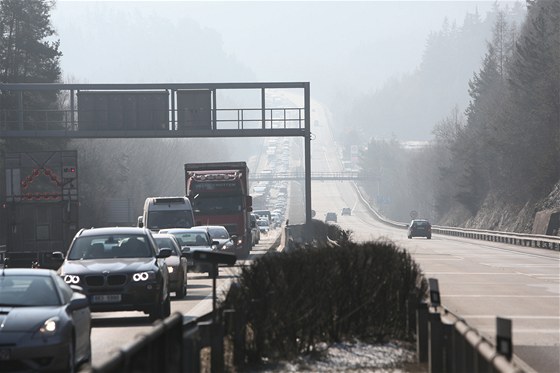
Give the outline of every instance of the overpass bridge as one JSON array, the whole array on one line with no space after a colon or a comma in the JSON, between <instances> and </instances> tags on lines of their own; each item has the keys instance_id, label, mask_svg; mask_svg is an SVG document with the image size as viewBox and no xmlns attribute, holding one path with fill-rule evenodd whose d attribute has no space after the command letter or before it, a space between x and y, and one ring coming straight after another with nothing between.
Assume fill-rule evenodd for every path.
<instances>
[{"instance_id":1,"label":"overpass bridge","mask_svg":"<svg viewBox=\"0 0 560 373\"><path fill-rule=\"evenodd\" d=\"M311 180L327 181L334 180L349 180L353 181L358 180L376 180L377 176L374 174L369 172L347 171L342 171L340 172L311 172ZM251 173L249 179L251 181L282 181L305 180L305 172L262 172L260 173Z\"/></svg>"}]
</instances>

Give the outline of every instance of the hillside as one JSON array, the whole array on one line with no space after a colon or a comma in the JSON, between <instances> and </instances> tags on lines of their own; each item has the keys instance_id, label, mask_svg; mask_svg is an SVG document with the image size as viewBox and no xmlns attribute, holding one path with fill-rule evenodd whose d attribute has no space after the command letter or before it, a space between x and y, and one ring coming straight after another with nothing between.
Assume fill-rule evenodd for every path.
<instances>
[{"instance_id":1,"label":"hillside","mask_svg":"<svg viewBox=\"0 0 560 373\"><path fill-rule=\"evenodd\" d=\"M515 204L505 202L495 195L487 197L476 216L471 216L469 212L465 209L456 208L451 212L437 221L437 225L450 226L462 226L467 228L480 229L526 233L531 233L533 226L535 215L538 211L560 209L560 180L555 186L552 192L545 198L533 201L529 201L523 204Z\"/></svg>"}]
</instances>

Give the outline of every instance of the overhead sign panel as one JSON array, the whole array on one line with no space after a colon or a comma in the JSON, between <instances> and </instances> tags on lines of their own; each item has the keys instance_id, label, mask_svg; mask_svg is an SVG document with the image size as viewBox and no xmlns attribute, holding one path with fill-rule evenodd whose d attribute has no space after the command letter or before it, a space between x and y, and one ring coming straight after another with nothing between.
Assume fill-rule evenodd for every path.
<instances>
[{"instance_id":1,"label":"overhead sign panel","mask_svg":"<svg viewBox=\"0 0 560 373\"><path fill-rule=\"evenodd\" d=\"M105 130L169 130L169 95L167 91L81 91L77 93L78 101L78 131Z\"/></svg>"},{"instance_id":2,"label":"overhead sign panel","mask_svg":"<svg viewBox=\"0 0 560 373\"><path fill-rule=\"evenodd\" d=\"M177 130L196 129L202 129L207 130L211 129L211 111L212 105L211 90L177 90L177 103L178 119Z\"/></svg>"}]
</instances>

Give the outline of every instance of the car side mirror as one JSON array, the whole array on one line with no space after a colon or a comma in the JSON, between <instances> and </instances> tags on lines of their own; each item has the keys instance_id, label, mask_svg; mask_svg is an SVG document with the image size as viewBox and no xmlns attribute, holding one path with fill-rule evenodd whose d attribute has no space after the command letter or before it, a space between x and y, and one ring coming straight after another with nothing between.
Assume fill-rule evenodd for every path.
<instances>
[{"instance_id":1,"label":"car side mirror","mask_svg":"<svg viewBox=\"0 0 560 373\"><path fill-rule=\"evenodd\" d=\"M198 261L202 261L217 265L220 264L224 264L228 266L233 266L237 259L235 254L229 253L221 253L195 250L193 253L193 258Z\"/></svg>"},{"instance_id":2,"label":"car side mirror","mask_svg":"<svg viewBox=\"0 0 560 373\"><path fill-rule=\"evenodd\" d=\"M56 251L52 253L51 258L51 259L55 261L60 262L64 261L65 257L64 253L63 253L60 251Z\"/></svg>"},{"instance_id":3,"label":"car side mirror","mask_svg":"<svg viewBox=\"0 0 560 373\"><path fill-rule=\"evenodd\" d=\"M71 299L68 305L68 310L71 311L82 309L89 307L89 302L86 296L81 296L79 297L75 297Z\"/></svg>"},{"instance_id":4,"label":"car side mirror","mask_svg":"<svg viewBox=\"0 0 560 373\"><path fill-rule=\"evenodd\" d=\"M69 285L71 289L75 292L82 293L84 293L84 291L82 287L78 285L72 284L70 285Z\"/></svg>"},{"instance_id":5,"label":"car side mirror","mask_svg":"<svg viewBox=\"0 0 560 373\"><path fill-rule=\"evenodd\" d=\"M161 248L158 253L156 257L159 258L166 258L172 255L172 250L168 248Z\"/></svg>"}]
</instances>

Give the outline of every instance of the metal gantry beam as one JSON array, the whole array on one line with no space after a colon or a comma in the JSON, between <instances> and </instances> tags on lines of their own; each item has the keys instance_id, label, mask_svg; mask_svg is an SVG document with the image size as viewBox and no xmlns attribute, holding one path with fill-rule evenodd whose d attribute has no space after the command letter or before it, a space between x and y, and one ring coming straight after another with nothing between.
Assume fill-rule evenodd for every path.
<instances>
[{"instance_id":1,"label":"metal gantry beam","mask_svg":"<svg viewBox=\"0 0 560 373\"><path fill-rule=\"evenodd\" d=\"M311 172L311 180L325 181L334 180L373 180L377 179L377 176L371 173L352 171L345 171L341 172ZM266 173L252 173L249 181L278 181L305 180L305 172L288 172Z\"/></svg>"},{"instance_id":2,"label":"metal gantry beam","mask_svg":"<svg viewBox=\"0 0 560 373\"><path fill-rule=\"evenodd\" d=\"M305 202L306 224L311 223L312 216L311 201L311 171L310 82L269 82L265 83L160 83L138 84L78 84L48 83L0 83L0 100L3 104L0 108L0 139L13 138L199 138L252 137L304 137L305 175ZM217 91L238 90L260 90L260 99L255 108L223 108L219 106ZM303 89L303 107L266 107L266 91L273 89ZM40 109L26 105L26 98L48 91L69 94L68 106L57 111L50 108ZM179 93L187 96L194 92L199 93L205 103L179 101ZM4 104L10 101L15 102L15 108ZM144 101L138 101L136 97L143 97ZM136 104L127 106L128 101Z\"/></svg>"},{"instance_id":3,"label":"metal gantry beam","mask_svg":"<svg viewBox=\"0 0 560 373\"><path fill-rule=\"evenodd\" d=\"M311 111L310 104L310 84L305 82L304 97L304 102L305 124L304 128L305 132L304 136L305 148L305 156L304 154L305 162L305 208L306 224L308 228L308 231L311 230L312 215L311 186L311 134L310 115Z\"/></svg>"}]
</instances>

